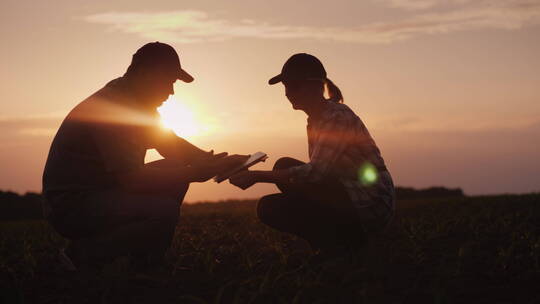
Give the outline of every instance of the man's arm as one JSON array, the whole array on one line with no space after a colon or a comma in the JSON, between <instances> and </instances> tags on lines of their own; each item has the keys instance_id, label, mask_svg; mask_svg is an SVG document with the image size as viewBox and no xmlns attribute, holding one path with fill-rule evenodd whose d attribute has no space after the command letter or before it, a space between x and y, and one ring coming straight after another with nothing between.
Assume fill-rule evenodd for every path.
<instances>
[{"instance_id":1,"label":"man's arm","mask_svg":"<svg viewBox=\"0 0 540 304\"><path fill-rule=\"evenodd\" d=\"M182 183L187 183L199 181L202 182L212 177L213 172L203 172L203 170L197 171L189 167L184 167L180 169L157 168L145 166L139 169L123 173L118 175L117 179L121 187L131 192L156 192L165 191Z\"/></svg>"},{"instance_id":2,"label":"man's arm","mask_svg":"<svg viewBox=\"0 0 540 304\"><path fill-rule=\"evenodd\" d=\"M119 183L124 189L134 192L152 192L170 189L182 183L199 182L204 182L221 172L239 164L245 161L245 156L239 155L233 155L228 157L209 159L192 166L175 166L171 168L164 167L144 166L134 170L117 174L117 179Z\"/></svg>"},{"instance_id":3,"label":"man's arm","mask_svg":"<svg viewBox=\"0 0 540 304\"><path fill-rule=\"evenodd\" d=\"M149 148L155 148L159 153L162 156L166 159L171 159L179 161L185 164L190 164L196 160L211 157L213 156L213 152L208 152L201 149L175 134L171 130L154 129L149 136Z\"/></svg>"},{"instance_id":4,"label":"man's arm","mask_svg":"<svg viewBox=\"0 0 540 304\"><path fill-rule=\"evenodd\" d=\"M166 141L162 141L157 144L156 149L164 158L169 159L173 159L182 161L186 163L190 163L197 159L205 158L213 156L213 152L207 152L201 149L182 138L172 134L172 137Z\"/></svg>"}]
</instances>

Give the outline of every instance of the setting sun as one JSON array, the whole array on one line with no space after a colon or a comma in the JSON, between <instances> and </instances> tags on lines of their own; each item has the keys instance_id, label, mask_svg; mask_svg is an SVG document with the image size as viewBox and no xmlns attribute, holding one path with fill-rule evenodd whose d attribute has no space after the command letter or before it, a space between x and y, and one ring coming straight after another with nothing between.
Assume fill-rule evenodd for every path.
<instances>
[{"instance_id":1,"label":"setting sun","mask_svg":"<svg viewBox=\"0 0 540 304\"><path fill-rule=\"evenodd\" d=\"M183 103L178 101L172 94L162 106L157 109L161 117L161 122L163 127L172 130L177 135L181 137L188 137L198 135L201 133L201 128L195 117L194 112Z\"/></svg>"}]
</instances>

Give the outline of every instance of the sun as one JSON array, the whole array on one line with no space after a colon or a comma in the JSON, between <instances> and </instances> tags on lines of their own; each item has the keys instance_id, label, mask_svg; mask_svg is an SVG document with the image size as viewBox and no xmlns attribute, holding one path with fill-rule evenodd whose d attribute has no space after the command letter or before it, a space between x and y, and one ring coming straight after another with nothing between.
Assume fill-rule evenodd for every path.
<instances>
[{"instance_id":1,"label":"sun","mask_svg":"<svg viewBox=\"0 0 540 304\"><path fill-rule=\"evenodd\" d=\"M181 102L179 102L172 94L165 103L157 109L161 117L161 121L162 127L172 130L177 135L184 138L199 135L201 132L201 128L195 117L194 112Z\"/></svg>"}]
</instances>

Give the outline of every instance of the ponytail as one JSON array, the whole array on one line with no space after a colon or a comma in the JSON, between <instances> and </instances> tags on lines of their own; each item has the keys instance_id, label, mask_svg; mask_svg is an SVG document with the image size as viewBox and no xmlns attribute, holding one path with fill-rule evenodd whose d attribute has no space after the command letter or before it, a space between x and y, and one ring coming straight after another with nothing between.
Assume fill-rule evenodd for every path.
<instances>
[{"instance_id":1,"label":"ponytail","mask_svg":"<svg viewBox=\"0 0 540 304\"><path fill-rule=\"evenodd\" d=\"M325 84L328 92L329 97L329 101L330 101L338 103L343 103L344 99L340 89L329 79L328 78L325 80Z\"/></svg>"}]
</instances>

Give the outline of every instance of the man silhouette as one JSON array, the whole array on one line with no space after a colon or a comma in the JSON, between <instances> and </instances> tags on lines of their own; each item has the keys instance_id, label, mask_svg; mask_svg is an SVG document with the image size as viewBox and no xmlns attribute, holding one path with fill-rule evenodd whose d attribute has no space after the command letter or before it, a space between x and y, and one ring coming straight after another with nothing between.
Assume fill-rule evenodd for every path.
<instances>
[{"instance_id":1,"label":"man silhouette","mask_svg":"<svg viewBox=\"0 0 540 304\"><path fill-rule=\"evenodd\" d=\"M205 152L169 131L161 129L156 109L174 92L173 83L178 79L189 83L194 78L181 68L179 56L170 45L156 42L144 45L133 55L132 62L123 76L115 79L76 106L67 116L61 125L51 145L43 176L44 209L47 219L60 234L71 240L69 247L59 255L68 268L74 270L78 264L90 264L109 260L114 257L129 254L135 256L140 261L155 260L161 257L170 245L179 216L180 205L187 191L190 182L204 182L220 172L245 160L244 156L236 155L226 157L226 153L214 155L213 151ZM144 165L146 149L155 148L165 159Z\"/></svg>"}]
</instances>

